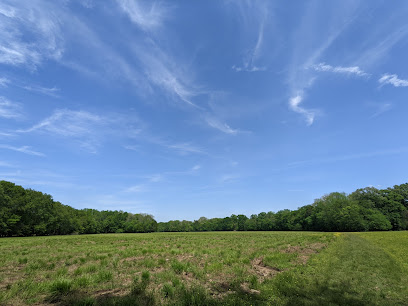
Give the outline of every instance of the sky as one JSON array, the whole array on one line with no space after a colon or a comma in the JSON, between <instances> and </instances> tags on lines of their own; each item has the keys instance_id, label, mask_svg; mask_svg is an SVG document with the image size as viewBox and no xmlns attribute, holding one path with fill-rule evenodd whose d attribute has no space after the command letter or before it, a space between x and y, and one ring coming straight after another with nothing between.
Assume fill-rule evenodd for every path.
<instances>
[{"instance_id":1,"label":"sky","mask_svg":"<svg viewBox=\"0 0 408 306\"><path fill-rule=\"evenodd\" d=\"M191 1L1 0L0 5L0 179L50 194L55 200L79 209L88 208L151 214L159 221L221 217L299 208L328 193L336 191L349 193L363 187L385 188L407 182L408 164L407 124L408 106L408 2L404 0L389 1L325 0L265 1Z\"/></svg>"}]
</instances>

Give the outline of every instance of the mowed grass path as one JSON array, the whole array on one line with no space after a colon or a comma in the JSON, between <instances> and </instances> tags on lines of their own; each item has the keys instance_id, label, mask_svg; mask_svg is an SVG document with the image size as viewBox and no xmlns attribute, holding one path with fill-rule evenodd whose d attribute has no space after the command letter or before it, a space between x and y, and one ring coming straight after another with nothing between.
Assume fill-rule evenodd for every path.
<instances>
[{"instance_id":1,"label":"mowed grass path","mask_svg":"<svg viewBox=\"0 0 408 306\"><path fill-rule=\"evenodd\" d=\"M407 266L408 232L366 233L261 232L211 232L207 233L176 233L120 234L15 238L0 238L0 305L53 304L64 305L293 305L407 305L408 297Z\"/></svg>"}]
</instances>

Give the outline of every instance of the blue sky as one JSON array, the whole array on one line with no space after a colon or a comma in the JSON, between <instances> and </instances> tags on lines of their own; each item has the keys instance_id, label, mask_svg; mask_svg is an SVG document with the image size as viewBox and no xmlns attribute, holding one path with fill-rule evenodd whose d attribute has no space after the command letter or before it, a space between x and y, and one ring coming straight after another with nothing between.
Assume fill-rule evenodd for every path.
<instances>
[{"instance_id":1,"label":"blue sky","mask_svg":"<svg viewBox=\"0 0 408 306\"><path fill-rule=\"evenodd\" d=\"M351 192L360 187L372 186L383 188L407 182L408 164L407 125L408 103L408 1L402 1L234 1L181 1L3 0L0 4L0 178L51 194L56 200L73 207L151 213L159 222L174 219L194 220L202 216L219 217L298 208L329 192L338 191Z\"/></svg>"}]
</instances>

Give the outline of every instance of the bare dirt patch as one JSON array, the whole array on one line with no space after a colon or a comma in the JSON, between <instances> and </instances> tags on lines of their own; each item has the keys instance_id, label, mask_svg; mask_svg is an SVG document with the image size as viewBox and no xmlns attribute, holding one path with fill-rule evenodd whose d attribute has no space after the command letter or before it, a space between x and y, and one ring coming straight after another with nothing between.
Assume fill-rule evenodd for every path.
<instances>
[{"instance_id":1,"label":"bare dirt patch","mask_svg":"<svg viewBox=\"0 0 408 306\"><path fill-rule=\"evenodd\" d=\"M305 247L288 245L286 248L281 250L282 253L286 253L291 254L296 253L299 255L298 256L294 262L296 264L306 264L310 256L316 253L317 253L326 246L326 244L320 243L314 243Z\"/></svg>"},{"instance_id":2,"label":"bare dirt patch","mask_svg":"<svg viewBox=\"0 0 408 306\"><path fill-rule=\"evenodd\" d=\"M253 260L251 263L252 268L255 272L260 278L260 282L264 282L265 278L272 277L276 275L282 271L281 269L275 267L271 267L267 266L263 263L263 257L261 257Z\"/></svg>"},{"instance_id":3,"label":"bare dirt patch","mask_svg":"<svg viewBox=\"0 0 408 306\"><path fill-rule=\"evenodd\" d=\"M135 261L146 259L145 258L144 256L139 256L137 257L128 257L120 260L120 262L124 262Z\"/></svg>"},{"instance_id":4,"label":"bare dirt patch","mask_svg":"<svg viewBox=\"0 0 408 306\"><path fill-rule=\"evenodd\" d=\"M259 295L260 293L260 291L259 290L251 289L249 288L249 284L247 283L242 283L240 287L240 288L244 293L249 294Z\"/></svg>"},{"instance_id":5,"label":"bare dirt patch","mask_svg":"<svg viewBox=\"0 0 408 306\"><path fill-rule=\"evenodd\" d=\"M127 294L128 293L127 290L119 288L117 289L111 289L101 290L95 291L92 295L97 298L100 299L102 299L117 296L123 296Z\"/></svg>"}]
</instances>

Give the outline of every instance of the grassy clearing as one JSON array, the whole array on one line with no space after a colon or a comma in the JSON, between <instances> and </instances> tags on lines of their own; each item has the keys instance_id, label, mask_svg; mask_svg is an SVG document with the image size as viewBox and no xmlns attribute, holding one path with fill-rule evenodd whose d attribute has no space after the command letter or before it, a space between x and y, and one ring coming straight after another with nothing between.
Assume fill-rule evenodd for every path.
<instances>
[{"instance_id":1,"label":"grassy clearing","mask_svg":"<svg viewBox=\"0 0 408 306\"><path fill-rule=\"evenodd\" d=\"M405 305L408 298L408 283L407 272L401 264L408 261L405 257L398 261L386 251L366 238L370 238L377 233L345 233L338 235L337 239L325 250L317 256L312 258L307 265L279 275L270 281L274 284L270 287L279 290L275 300L276 304L291 305ZM399 232L387 232L388 237L392 237Z\"/></svg>"},{"instance_id":2,"label":"grassy clearing","mask_svg":"<svg viewBox=\"0 0 408 306\"><path fill-rule=\"evenodd\" d=\"M119 303L127 303L128 299L137 300L141 303L168 304L177 304L184 300L187 304L214 303L235 298L240 299L244 296L253 296L261 300L265 299L259 289L263 283L277 274L305 263L309 257L329 244L334 234L322 233L252 232L215 232L211 233L179 233L123 234L15 238L1 239L0 250L0 303L13 305L17 304L48 303L72 304L72 300L81 301L85 299L86 304Z\"/></svg>"},{"instance_id":3,"label":"grassy clearing","mask_svg":"<svg viewBox=\"0 0 408 306\"><path fill-rule=\"evenodd\" d=\"M406 255L408 244L399 247L400 238L407 242L407 237L398 232L353 234L298 232L213 232L209 233L177 233L121 234L18 238L5 238L0 240L0 305L48 304L69 305L269 305L402 305L408 299ZM379 235L386 235L388 239Z\"/></svg>"}]
</instances>

